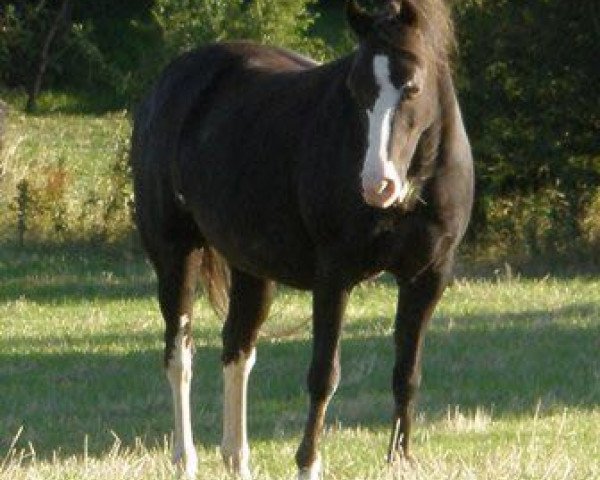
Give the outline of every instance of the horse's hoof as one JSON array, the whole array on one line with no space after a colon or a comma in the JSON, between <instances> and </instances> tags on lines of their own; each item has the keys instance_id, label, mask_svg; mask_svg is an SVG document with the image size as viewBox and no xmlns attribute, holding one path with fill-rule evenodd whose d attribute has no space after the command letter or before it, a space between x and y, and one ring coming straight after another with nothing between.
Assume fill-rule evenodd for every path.
<instances>
[{"instance_id":1,"label":"horse's hoof","mask_svg":"<svg viewBox=\"0 0 600 480\"><path fill-rule=\"evenodd\" d=\"M416 461L412 455L407 455L399 451L397 451L387 457L387 462L389 466L393 468L406 469L411 469L416 467Z\"/></svg>"},{"instance_id":2,"label":"horse's hoof","mask_svg":"<svg viewBox=\"0 0 600 480\"><path fill-rule=\"evenodd\" d=\"M239 452L237 454L228 452L222 450L222 458L227 471L235 478L243 480L252 480L252 475L249 467L248 454Z\"/></svg>"},{"instance_id":3,"label":"horse's hoof","mask_svg":"<svg viewBox=\"0 0 600 480\"><path fill-rule=\"evenodd\" d=\"M172 458L173 464L180 468L185 478L189 480L194 480L196 477L198 469L198 459L195 450L188 452L187 454L181 451L175 451Z\"/></svg>"}]
</instances>

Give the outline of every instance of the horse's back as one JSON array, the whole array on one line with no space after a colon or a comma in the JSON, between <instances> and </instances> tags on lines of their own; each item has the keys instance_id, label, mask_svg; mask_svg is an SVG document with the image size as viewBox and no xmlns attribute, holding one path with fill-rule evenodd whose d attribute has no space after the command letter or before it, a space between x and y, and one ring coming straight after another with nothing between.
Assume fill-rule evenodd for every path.
<instances>
[{"instance_id":1,"label":"horse's back","mask_svg":"<svg viewBox=\"0 0 600 480\"><path fill-rule=\"evenodd\" d=\"M318 66L316 62L297 53L280 48L263 46L247 42L212 44L185 54L177 58L167 66L152 90L143 100L137 110L134 121L133 148L132 158L134 169L146 168L148 163L158 162L168 163L177 149L173 147L179 142L182 129L192 113L197 115L200 102L206 108L206 103L212 98L217 101L215 93L221 82L247 72L266 73L297 72Z\"/></svg>"},{"instance_id":2,"label":"horse's back","mask_svg":"<svg viewBox=\"0 0 600 480\"><path fill-rule=\"evenodd\" d=\"M309 243L293 202L296 197L289 187L290 169L279 160L286 156L279 147L289 149L298 143L299 133L292 139L289 134L279 135L272 130L281 128L281 119L271 114L274 101L284 110L297 107L281 106L279 78L315 67L316 63L300 55L283 49L239 42L226 44L213 44L176 58L165 70L153 89L141 104L135 117L132 150L138 226L148 248L156 236L178 237L191 231L227 253L233 262L251 268L253 264L272 263L274 257L285 257L288 250L307 250ZM273 232L265 239L259 223L277 226L276 230L286 230L286 241L273 239L280 234ZM238 246L241 237L248 244L253 241L253 251L267 252L266 258L247 258L244 247ZM237 231L233 237L227 225L247 226L246 236ZM254 207L254 214L250 223L240 204ZM312 252L306 251L301 257L303 265L312 264ZM257 172L256 160L262 157L262 168L271 172L267 175ZM259 155L257 151L266 149L279 155ZM279 142L283 145L265 147L269 142ZM297 271L297 262L285 269ZM286 95L290 104L299 102ZM273 248L282 250L279 255L274 255ZM264 128L256 127L259 122L264 122ZM261 238L252 238L261 231ZM266 266L268 271L278 267ZM301 132L297 127L289 131Z\"/></svg>"}]
</instances>

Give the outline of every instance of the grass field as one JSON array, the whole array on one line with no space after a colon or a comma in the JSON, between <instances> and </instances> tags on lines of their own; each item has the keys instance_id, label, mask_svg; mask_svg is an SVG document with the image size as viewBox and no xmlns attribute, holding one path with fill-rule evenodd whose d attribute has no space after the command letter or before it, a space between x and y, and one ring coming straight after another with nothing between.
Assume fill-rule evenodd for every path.
<instances>
[{"instance_id":1,"label":"grass field","mask_svg":"<svg viewBox=\"0 0 600 480\"><path fill-rule=\"evenodd\" d=\"M25 98L22 92L13 92L7 96L0 90L0 98L4 97L10 104L3 149L0 155L0 242L13 241L17 236L17 219L20 211L24 212L26 231L24 237L26 242L40 241L61 243L66 240L79 242L108 236L129 229L127 202L130 188L118 189L118 178L129 180L116 169L126 163L127 141L130 134L128 115L123 111L100 114L76 112L78 97L54 92L44 93L40 98L40 112L36 116L22 113ZM27 197L24 207L18 208L19 186L23 181L27 183Z\"/></svg>"},{"instance_id":2,"label":"grass field","mask_svg":"<svg viewBox=\"0 0 600 480\"><path fill-rule=\"evenodd\" d=\"M125 113L78 114L76 100L54 94L42 100L43 114L29 117L18 112L22 97L8 98L14 108L9 119L7 144L0 173L0 480L176 479L168 454L172 423L170 394L162 368L162 324L154 294L154 277L146 262L129 248L93 249L88 241L105 218L111 168L129 128ZM415 466L389 470L383 465L391 410L392 324L395 294L389 281L357 287L349 307L342 345L342 382L330 409L323 449L326 479L600 479L600 280L599 276L555 275L533 279L521 278L502 268L496 275L460 278L446 293L427 336L423 384L414 437ZM305 376L310 354L309 296L282 289L263 332L250 387L249 426L254 471L259 479L292 479L295 453L306 414ZM194 329L197 348L193 389L194 426L200 458L200 479L226 479L218 451L221 426L220 323L200 298ZM25 176L44 193L58 168L71 180L44 204L61 207L43 212L47 220L25 234L25 249L14 248L16 183ZM61 244L52 211L62 213L73 230L61 234L89 246L35 247L39 239Z\"/></svg>"},{"instance_id":3,"label":"grass field","mask_svg":"<svg viewBox=\"0 0 600 480\"><path fill-rule=\"evenodd\" d=\"M592 277L525 279L501 276L495 279L459 279L447 292L435 316L426 343L423 384L414 439L415 466L388 470L384 465L390 411L391 325L395 294L390 282L382 281L357 288L352 297L342 343L342 383L332 403L323 448L326 479L600 479L600 280ZM72 249L17 250L9 247L0 250L0 476L1 480L50 479L168 479L177 477L169 462L168 445L172 421L169 389L162 370L162 325L154 295L154 278L147 264L137 255ZM293 458L306 413L305 374L309 359L308 296L282 289L258 347L258 361L251 378L249 416L252 462L257 478L281 479L294 477ZM220 323L199 298L194 331L197 346L193 392L194 422L202 479L226 478L218 451L221 424Z\"/></svg>"}]
</instances>

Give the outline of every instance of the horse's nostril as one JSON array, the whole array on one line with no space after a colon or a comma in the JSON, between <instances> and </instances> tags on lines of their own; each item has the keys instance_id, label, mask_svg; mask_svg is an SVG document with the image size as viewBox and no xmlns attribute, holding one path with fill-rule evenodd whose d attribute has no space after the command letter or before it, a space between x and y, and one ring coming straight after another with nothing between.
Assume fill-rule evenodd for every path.
<instances>
[{"instance_id":1,"label":"horse's nostril","mask_svg":"<svg viewBox=\"0 0 600 480\"><path fill-rule=\"evenodd\" d=\"M377 193L381 196L385 198L389 197L394 195L394 193L396 190L396 183L392 180L386 179L382 181L380 191Z\"/></svg>"},{"instance_id":2,"label":"horse's nostril","mask_svg":"<svg viewBox=\"0 0 600 480\"><path fill-rule=\"evenodd\" d=\"M399 182L391 178L382 178L376 182L372 182L371 184L364 185L363 196L366 202L370 205L382 208L386 208L394 203L398 195L399 187Z\"/></svg>"},{"instance_id":3,"label":"horse's nostril","mask_svg":"<svg viewBox=\"0 0 600 480\"><path fill-rule=\"evenodd\" d=\"M389 189L390 185L390 181L386 179L385 179L380 182L379 187L377 190L377 194L379 195L383 195L385 193L386 189Z\"/></svg>"}]
</instances>

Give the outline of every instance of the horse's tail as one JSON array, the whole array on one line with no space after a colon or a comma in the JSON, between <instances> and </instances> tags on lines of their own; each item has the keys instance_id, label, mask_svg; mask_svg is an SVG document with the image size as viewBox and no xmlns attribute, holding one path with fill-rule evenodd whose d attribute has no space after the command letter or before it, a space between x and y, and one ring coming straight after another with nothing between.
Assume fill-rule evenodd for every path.
<instances>
[{"instance_id":1,"label":"horse's tail","mask_svg":"<svg viewBox=\"0 0 600 480\"><path fill-rule=\"evenodd\" d=\"M202 251L202 256L200 268L200 279L210 304L219 317L224 319L227 313L229 306L230 272L228 265L224 258L214 249L207 245Z\"/></svg>"}]
</instances>

